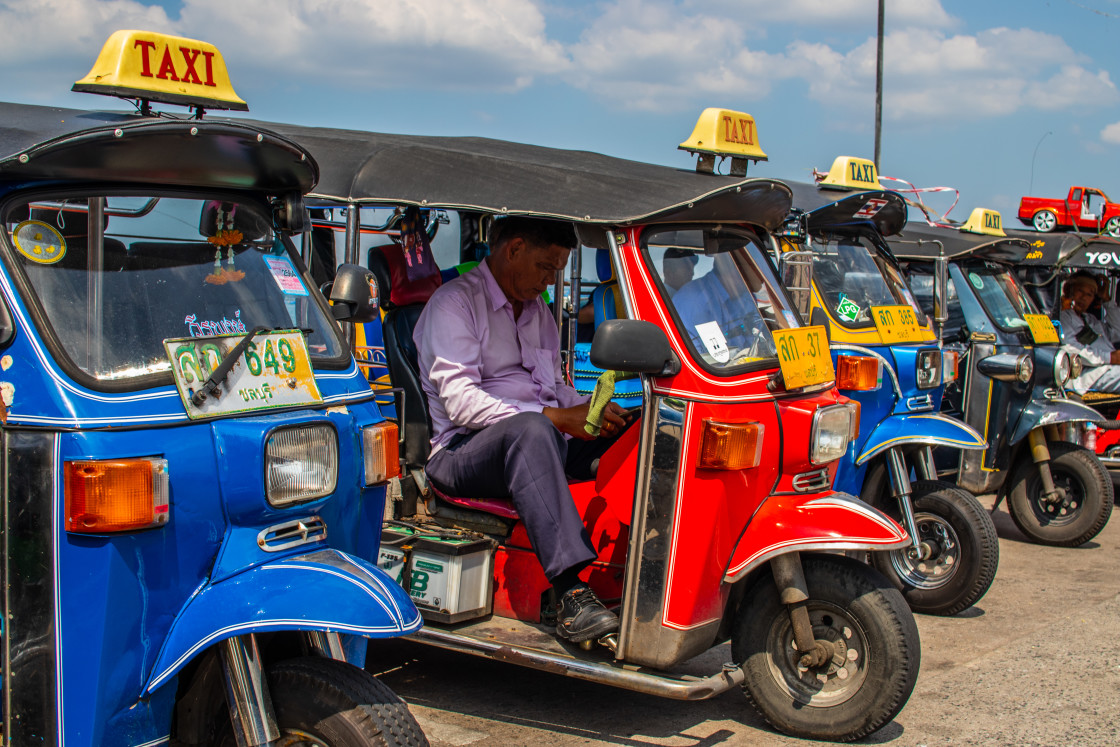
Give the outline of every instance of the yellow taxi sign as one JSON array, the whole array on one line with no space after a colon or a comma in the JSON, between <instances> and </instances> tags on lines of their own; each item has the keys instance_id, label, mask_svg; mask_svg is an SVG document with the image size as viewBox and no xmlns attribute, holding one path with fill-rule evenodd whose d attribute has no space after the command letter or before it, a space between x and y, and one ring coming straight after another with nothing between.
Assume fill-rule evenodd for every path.
<instances>
[{"instance_id":1,"label":"yellow taxi sign","mask_svg":"<svg viewBox=\"0 0 1120 747\"><path fill-rule=\"evenodd\" d=\"M1024 314L1024 319L1028 322L1030 334L1036 344L1058 344L1059 340L1057 332L1053 322L1050 318L1042 314Z\"/></svg>"},{"instance_id":2,"label":"yellow taxi sign","mask_svg":"<svg viewBox=\"0 0 1120 747\"><path fill-rule=\"evenodd\" d=\"M207 42L138 30L118 30L110 36L89 73L73 85L72 90L202 108L247 111L249 107L233 90L223 58L217 48Z\"/></svg>"},{"instance_id":3,"label":"yellow taxi sign","mask_svg":"<svg viewBox=\"0 0 1120 747\"><path fill-rule=\"evenodd\" d=\"M968 220L961 226L960 230L973 233L1005 237L1006 235L1002 227L1002 218L1000 212L977 207L973 210Z\"/></svg>"},{"instance_id":4,"label":"yellow taxi sign","mask_svg":"<svg viewBox=\"0 0 1120 747\"><path fill-rule=\"evenodd\" d=\"M820 183L820 187L838 189L882 190L879 180L877 169L873 161L862 158L846 156L839 156L835 160L828 173Z\"/></svg>"},{"instance_id":5,"label":"yellow taxi sign","mask_svg":"<svg viewBox=\"0 0 1120 747\"><path fill-rule=\"evenodd\" d=\"M715 156L730 156L732 160L731 175L742 175L746 174L746 161L765 161L769 158L760 148L755 120L750 114L718 108L707 108L701 114L690 137L677 148L701 156L696 170L711 172Z\"/></svg>"},{"instance_id":6,"label":"yellow taxi sign","mask_svg":"<svg viewBox=\"0 0 1120 747\"><path fill-rule=\"evenodd\" d=\"M795 389L816 384L833 381L835 375L826 332L822 325L797 328L774 330L773 335L778 354L780 368L786 390Z\"/></svg>"}]
</instances>

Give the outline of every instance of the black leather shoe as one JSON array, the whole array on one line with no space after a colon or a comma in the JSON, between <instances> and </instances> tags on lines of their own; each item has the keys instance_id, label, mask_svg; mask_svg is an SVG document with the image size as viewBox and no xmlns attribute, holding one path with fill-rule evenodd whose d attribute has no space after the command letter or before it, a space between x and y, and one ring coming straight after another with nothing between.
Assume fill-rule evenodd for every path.
<instances>
[{"instance_id":1,"label":"black leather shoe","mask_svg":"<svg viewBox=\"0 0 1120 747\"><path fill-rule=\"evenodd\" d=\"M606 608L589 587L582 585L578 585L565 593L557 606L557 635L561 638L576 643L595 639L617 630L620 624L617 616Z\"/></svg>"}]
</instances>

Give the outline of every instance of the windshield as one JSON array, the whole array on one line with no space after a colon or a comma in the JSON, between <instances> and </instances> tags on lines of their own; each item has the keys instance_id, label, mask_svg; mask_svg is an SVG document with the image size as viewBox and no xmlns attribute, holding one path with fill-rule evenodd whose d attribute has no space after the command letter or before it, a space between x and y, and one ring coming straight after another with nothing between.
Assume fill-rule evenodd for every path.
<instances>
[{"instance_id":1,"label":"windshield","mask_svg":"<svg viewBox=\"0 0 1120 747\"><path fill-rule=\"evenodd\" d=\"M34 202L9 209L5 225L10 255L32 288L46 325L72 365L98 382L117 382L170 373L171 366L163 345L164 339L244 333L256 326L305 329L308 349L313 359L338 359L345 351L332 323L305 282L262 205L202 199L94 196L62 202ZM103 242L90 242L90 210L103 212Z\"/></svg>"},{"instance_id":2,"label":"windshield","mask_svg":"<svg viewBox=\"0 0 1120 747\"><path fill-rule=\"evenodd\" d=\"M815 238L812 247L814 257L813 280L822 301L830 315L845 327L856 329L874 327L871 308L876 306L907 305L914 309L918 319L924 320L925 316L893 263L864 238Z\"/></svg>"},{"instance_id":3,"label":"windshield","mask_svg":"<svg viewBox=\"0 0 1120 747\"><path fill-rule=\"evenodd\" d=\"M996 325L1005 330L1028 329L1028 322L1023 318L1025 314L1033 314L1038 313L1033 303L1016 278L1002 266L988 265L990 266L970 266L965 269L965 276L988 314Z\"/></svg>"},{"instance_id":4,"label":"windshield","mask_svg":"<svg viewBox=\"0 0 1120 747\"><path fill-rule=\"evenodd\" d=\"M752 364L775 365L776 350L771 330L800 326L775 278L765 256L751 234L726 231L719 232L691 229L651 232L643 240L649 265L658 276L685 339L690 343L695 357L709 370L720 372Z\"/></svg>"}]
</instances>

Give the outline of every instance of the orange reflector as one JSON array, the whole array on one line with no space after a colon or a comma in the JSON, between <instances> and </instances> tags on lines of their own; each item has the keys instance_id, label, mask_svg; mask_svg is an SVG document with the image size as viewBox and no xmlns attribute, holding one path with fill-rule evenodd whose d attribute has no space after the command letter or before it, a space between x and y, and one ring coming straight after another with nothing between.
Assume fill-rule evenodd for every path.
<instances>
[{"instance_id":1,"label":"orange reflector","mask_svg":"<svg viewBox=\"0 0 1120 747\"><path fill-rule=\"evenodd\" d=\"M67 461L64 465L66 531L83 533L101 533L131 531L166 524L169 518L167 461L162 459L128 459L99 461Z\"/></svg>"},{"instance_id":2,"label":"orange reflector","mask_svg":"<svg viewBox=\"0 0 1120 747\"><path fill-rule=\"evenodd\" d=\"M699 467L715 469L736 470L756 467L759 463L764 431L764 426L759 423L748 423L734 424L705 420L701 436L700 448Z\"/></svg>"},{"instance_id":3,"label":"orange reflector","mask_svg":"<svg viewBox=\"0 0 1120 747\"><path fill-rule=\"evenodd\" d=\"M371 485L384 482L400 474L398 430L397 424L392 422L384 422L363 428L363 453L365 472L365 485Z\"/></svg>"},{"instance_id":4,"label":"orange reflector","mask_svg":"<svg viewBox=\"0 0 1120 747\"><path fill-rule=\"evenodd\" d=\"M837 359L836 374L837 387L842 390L865 391L870 391L878 389L880 385L879 368L879 362L876 358L865 356L839 355Z\"/></svg>"}]
</instances>

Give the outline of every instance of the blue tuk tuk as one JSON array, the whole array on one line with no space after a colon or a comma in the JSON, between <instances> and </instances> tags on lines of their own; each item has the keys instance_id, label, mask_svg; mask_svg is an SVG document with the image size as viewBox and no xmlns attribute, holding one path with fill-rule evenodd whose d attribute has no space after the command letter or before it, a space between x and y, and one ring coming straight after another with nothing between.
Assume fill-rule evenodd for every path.
<instances>
[{"instance_id":1,"label":"blue tuk tuk","mask_svg":"<svg viewBox=\"0 0 1120 747\"><path fill-rule=\"evenodd\" d=\"M364 669L365 640L419 630L422 620L408 595L375 565L385 482L398 473L396 425L384 421L336 323L376 315L376 288L367 269L340 267L327 301L312 282L291 240L305 222L301 196L316 184L319 167L302 146L256 125L203 118L203 109L244 107L227 80L218 50L205 43L141 32L117 32L92 72L74 88L136 98L141 112L125 114L0 103L0 451L3 455L3 744L116 745L414 745L427 743L404 703ZM152 100L195 107L194 118L152 113ZM176 76L175 89L143 87Z\"/></svg>"}]
</instances>

